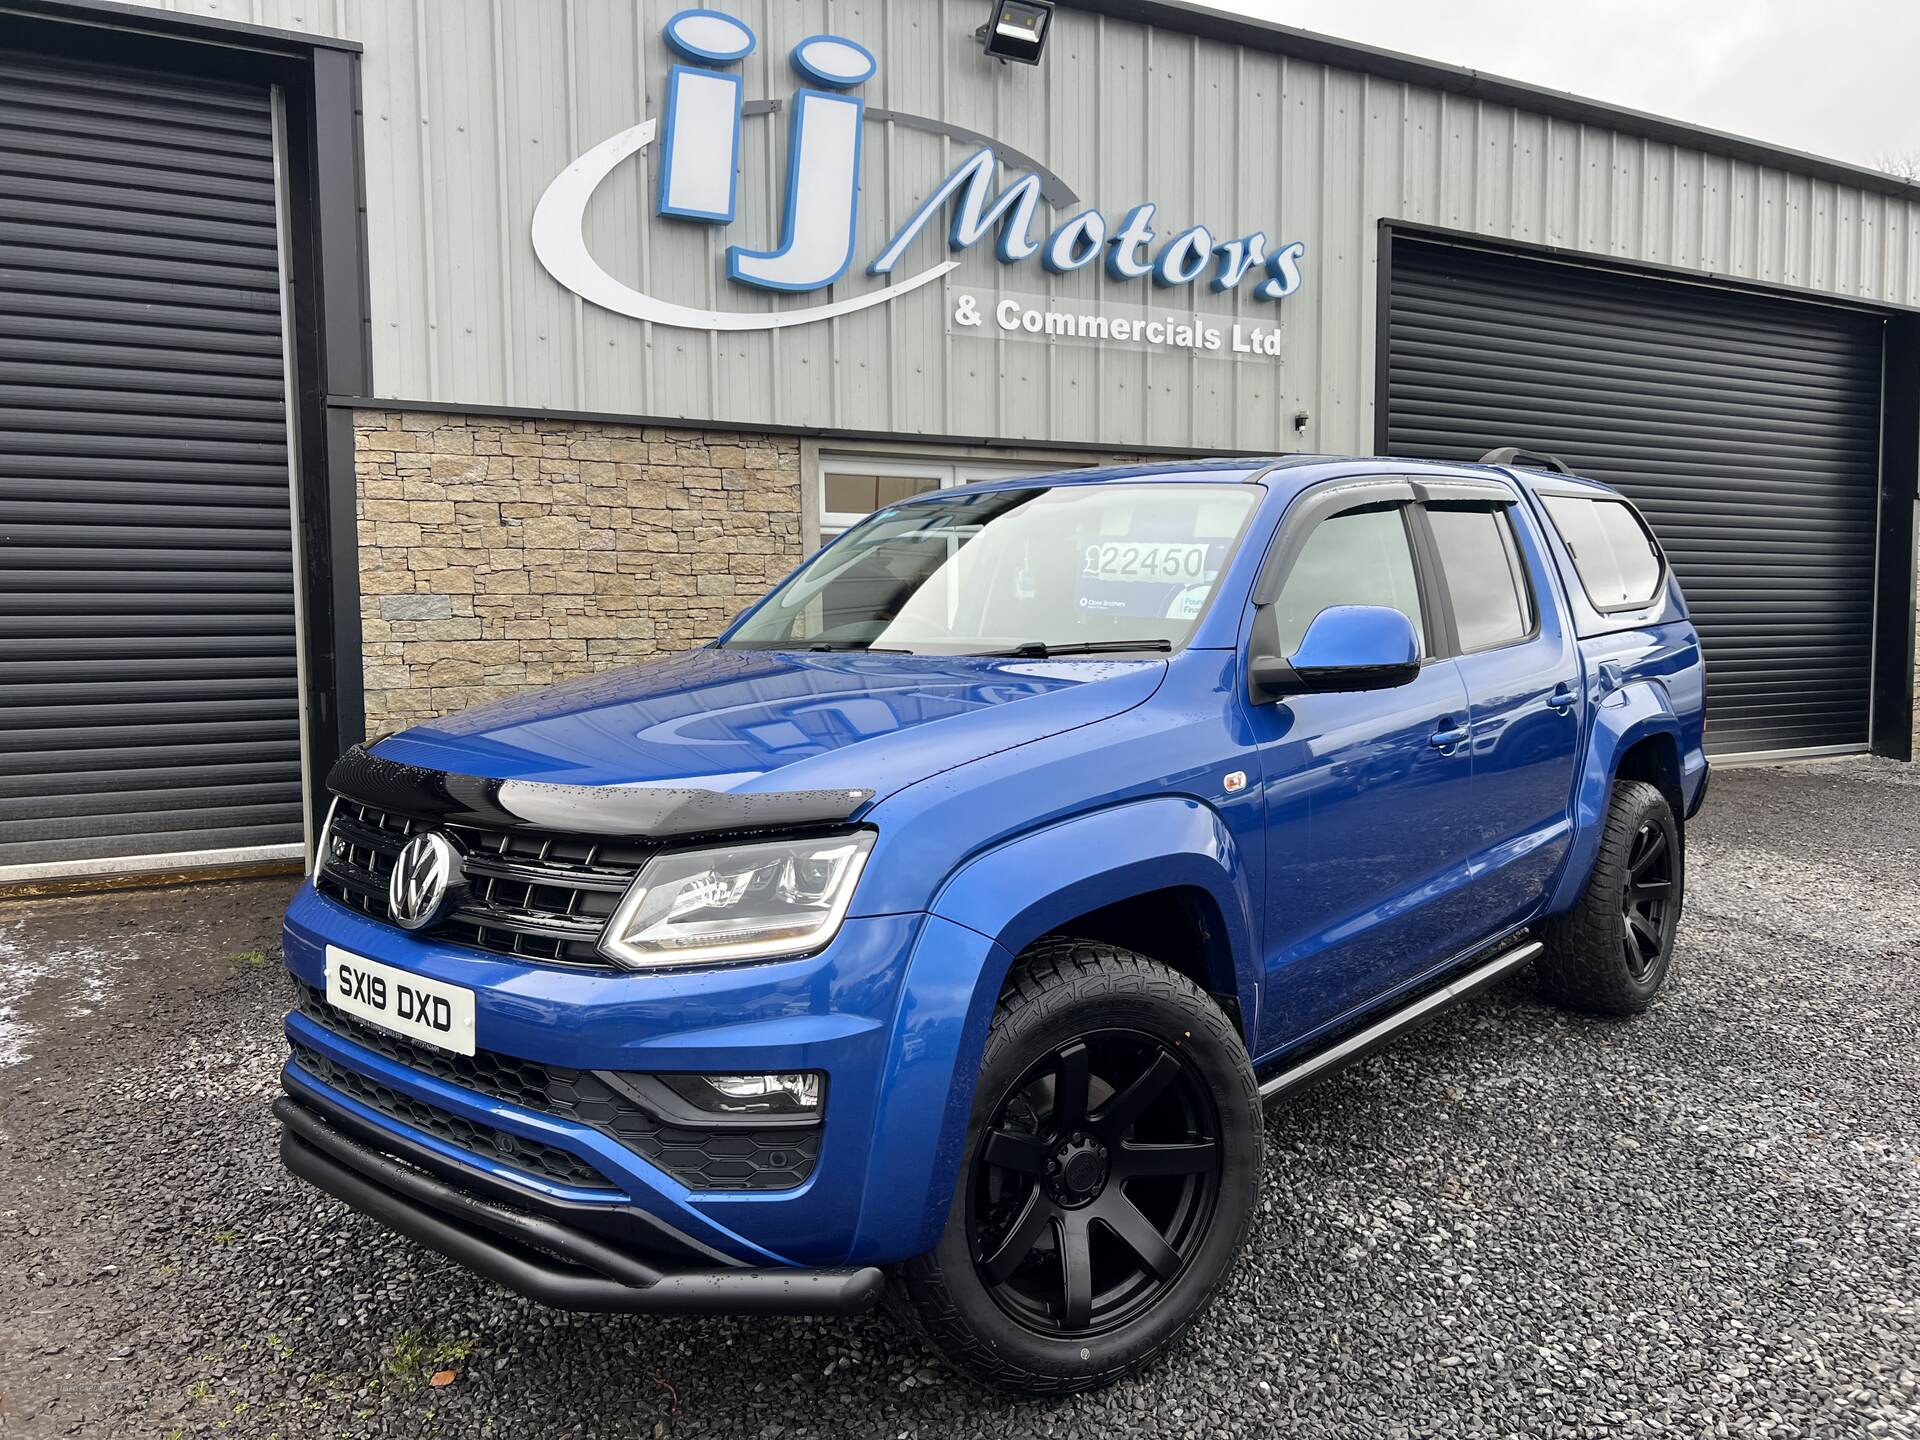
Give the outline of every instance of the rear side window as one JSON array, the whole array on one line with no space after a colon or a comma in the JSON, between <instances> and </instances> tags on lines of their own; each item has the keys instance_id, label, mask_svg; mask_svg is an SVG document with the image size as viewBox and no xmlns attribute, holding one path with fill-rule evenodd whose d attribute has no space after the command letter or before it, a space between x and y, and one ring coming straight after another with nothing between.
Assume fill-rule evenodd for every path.
<instances>
[{"instance_id":1,"label":"rear side window","mask_svg":"<svg viewBox=\"0 0 1920 1440\"><path fill-rule=\"evenodd\" d=\"M1335 606L1366 605L1396 608L1409 617L1417 636L1425 632L1410 544L1401 507L1346 512L1321 521L1311 532L1296 559L1274 607L1279 654L1292 656L1310 625L1322 610Z\"/></svg>"},{"instance_id":2,"label":"rear side window","mask_svg":"<svg viewBox=\"0 0 1920 1440\"><path fill-rule=\"evenodd\" d=\"M1626 504L1613 500L1547 495L1540 498L1567 549L1587 595L1597 609L1606 610L1633 607L1651 602L1659 588L1663 568L1659 551L1636 513Z\"/></svg>"},{"instance_id":3,"label":"rear side window","mask_svg":"<svg viewBox=\"0 0 1920 1440\"><path fill-rule=\"evenodd\" d=\"M1532 598L1505 506L1494 508L1428 508L1428 519L1450 596L1460 648L1469 653L1518 642L1533 630Z\"/></svg>"}]
</instances>

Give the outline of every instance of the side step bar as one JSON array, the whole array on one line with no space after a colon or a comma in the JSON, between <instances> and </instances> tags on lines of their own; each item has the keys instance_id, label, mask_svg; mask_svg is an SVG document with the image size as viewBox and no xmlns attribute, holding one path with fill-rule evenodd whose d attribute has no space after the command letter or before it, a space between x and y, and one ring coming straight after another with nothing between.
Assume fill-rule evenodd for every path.
<instances>
[{"instance_id":1,"label":"side step bar","mask_svg":"<svg viewBox=\"0 0 1920 1440\"><path fill-rule=\"evenodd\" d=\"M1533 960L1544 949L1543 942L1531 941L1498 955L1452 981L1331 1046L1273 1075L1258 1087L1262 1101L1269 1101L1325 1078L1360 1059L1402 1033L1439 1014Z\"/></svg>"}]
</instances>

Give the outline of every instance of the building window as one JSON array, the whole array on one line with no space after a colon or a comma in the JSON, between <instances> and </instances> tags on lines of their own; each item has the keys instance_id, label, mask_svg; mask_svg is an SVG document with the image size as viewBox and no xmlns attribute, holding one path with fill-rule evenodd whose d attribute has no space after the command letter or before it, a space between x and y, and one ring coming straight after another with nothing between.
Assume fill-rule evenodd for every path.
<instances>
[{"instance_id":1,"label":"building window","mask_svg":"<svg viewBox=\"0 0 1920 1440\"><path fill-rule=\"evenodd\" d=\"M1086 464L1092 461L1031 462L1024 464L913 456L861 456L823 452L819 459L817 482L820 535L823 544L876 510L939 489L981 481L1043 474Z\"/></svg>"}]
</instances>

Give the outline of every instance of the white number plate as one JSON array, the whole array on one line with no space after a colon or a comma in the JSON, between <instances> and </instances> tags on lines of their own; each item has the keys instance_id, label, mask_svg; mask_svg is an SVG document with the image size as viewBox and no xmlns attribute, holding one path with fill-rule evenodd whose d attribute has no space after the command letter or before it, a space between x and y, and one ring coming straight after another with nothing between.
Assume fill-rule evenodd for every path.
<instances>
[{"instance_id":1,"label":"white number plate","mask_svg":"<svg viewBox=\"0 0 1920 1440\"><path fill-rule=\"evenodd\" d=\"M1210 547L1204 543L1167 543L1101 542L1087 545L1083 553L1082 576L1103 580L1195 583L1205 578Z\"/></svg>"},{"instance_id":2,"label":"white number plate","mask_svg":"<svg viewBox=\"0 0 1920 1440\"><path fill-rule=\"evenodd\" d=\"M475 1053L475 992L377 962L329 945L325 957L326 1000L337 1009L413 1040L469 1056Z\"/></svg>"}]
</instances>

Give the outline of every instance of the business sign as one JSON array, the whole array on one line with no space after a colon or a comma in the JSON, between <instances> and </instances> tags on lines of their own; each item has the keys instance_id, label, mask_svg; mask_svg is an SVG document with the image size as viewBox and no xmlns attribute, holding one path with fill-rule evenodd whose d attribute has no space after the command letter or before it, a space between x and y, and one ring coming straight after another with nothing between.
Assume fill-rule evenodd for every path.
<instances>
[{"instance_id":1,"label":"business sign","mask_svg":"<svg viewBox=\"0 0 1920 1440\"><path fill-rule=\"evenodd\" d=\"M605 270L585 245L584 216L594 192L616 167L659 139L657 214L688 226L731 226L736 219L743 121L748 113L779 110L779 101L746 101L742 77L730 71L758 45L746 23L716 10L679 11L666 25L663 37L682 61L669 68L663 121L650 117L589 149L551 182L535 209L531 238L540 261L558 282L598 307L658 324L711 331L773 330L817 322L887 304L951 273L960 263L952 258L900 275L919 238L945 217L949 252L958 254L990 240L998 262L1062 275L1097 265L1111 283L1175 291L1203 285L1214 294L1244 293L1259 302L1276 302L1300 289L1306 245L1299 241L1271 244L1262 231L1222 240L1200 223L1167 233L1152 202L1138 202L1114 216L1098 208L1081 208L1042 233L1038 228L1043 201L1054 214L1076 200L1044 167L989 137L929 117L870 110L855 91L878 72L873 55L852 39L824 34L803 40L790 53L791 64L804 83L788 101L789 143L780 234L769 249L731 243L724 258L729 281L749 289L805 296L830 289L855 263L863 127L868 120L881 120L975 143L977 148L937 184L863 268L885 285L850 298L773 311L705 309L634 289ZM1216 351L1230 344L1227 331L1208 323L1198 345L1187 348ZM1277 338L1277 322L1231 327L1234 352L1243 328ZM1022 315L1006 326L996 302L988 310L1003 330L1024 331L1031 323ZM995 188L1002 164L1026 170L1004 188ZM1106 340L1119 317L1108 317L1105 335L1083 326L1076 338Z\"/></svg>"},{"instance_id":2,"label":"business sign","mask_svg":"<svg viewBox=\"0 0 1920 1440\"><path fill-rule=\"evenodd\" d=\"M1091 304L1074 298L998 291L986 293L950 282L947 288L947 333L959 337L1032 340L1051 344L1070 343L1240 358L1278 358L1282 353L1282 328L1274 321L1229 320L1197 310L1150 303Z\"/></svg>"}]
</instances>

